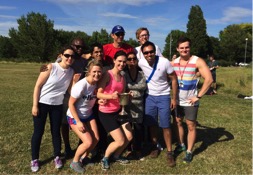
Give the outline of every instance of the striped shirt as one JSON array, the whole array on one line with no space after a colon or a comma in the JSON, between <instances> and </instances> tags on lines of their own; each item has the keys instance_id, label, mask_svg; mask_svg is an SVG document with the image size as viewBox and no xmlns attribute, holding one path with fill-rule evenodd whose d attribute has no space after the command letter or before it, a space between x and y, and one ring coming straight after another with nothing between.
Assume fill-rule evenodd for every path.
<instances>
[{"instance_id":1,"label":"striped shirt","mask_svg":"<svg viewBox=\"0 0 253 175\"><path fill-rule=\"evenodd\" d=\"M196 96L197 94L197 86L199 81L199 77L196 76L197 69L196 64L198 57L196 56L192 56L188 62L187 61L186 65L180 65L180 57L174 60L174 63L173 67L178 79L179 93L179 105L182 106L191 106L188 99L191 97ZM198 105L198 103L194 103L197 105Z\"/></svg>"}]
</instances>

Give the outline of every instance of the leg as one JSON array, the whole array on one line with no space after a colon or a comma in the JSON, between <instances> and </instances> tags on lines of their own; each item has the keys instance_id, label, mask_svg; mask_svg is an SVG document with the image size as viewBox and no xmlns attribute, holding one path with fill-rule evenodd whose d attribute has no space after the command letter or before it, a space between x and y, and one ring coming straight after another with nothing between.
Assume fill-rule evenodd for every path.
<instances>
[{"instance_id":1,"label":"leg","mask_svg":"<svg viewBox=\"0 0 253 175\"><path fill-rule=\"evenodd\" d=\"M126 138L124 143L121 147L116 150L114 154L116 156L114 157L119 157L127 146L132 139L133 138L132 133L132 129L130 123L128 123L130 122L126 123L122 125L121 124L121 128L125 137Z\"/></svg>"},{"instance_id":2,"label":"leg","mask_svg":"<svg viewBox=\"0 0 253 175\"><path fill-rule=\"evenodd\" d=\"M65 148L65 156L72 156L72 150L70 145L69 136L70 129L68 128L70 127L67 120L66 114L68 107L69 95L68 93L64 96L63 105L62 120L61 129L61 133Z\"/></svg>"},{"instance_id":3,"label":"leg","mask_svg":"<svg viewBox=\"0 0 253 175\"><path fill-rule=\"evenodd\" d=\"M92 137L90 133L90 131L86 124L84 122L83 124L85 128L85 132L84 133L79 131L77 127L77 125L73 124L70 125L72 129L76 134L82 142L77 148L75 155L73 159L73 162L79 162L80 159L83 154L92 146L92 141L93 143Z\"/></svg>"},{"instance_id":4,"label":"leg","mask_svg":"<svg viewBox=\"0 0 253 175\"><path fill-rule=\"evenodd\" d=\"M178 144L183 144L184 142L184 129L182 124L183 120L183 118L178 117L174 117L176 125L176 131L178 142Z\"/></svg>"},{"instance_id":5,"label":"leg","mask_svg":"<svg viewBox=\"0 0 253 175\"><path fill-rule=\"evenodd\" d=\"M172 138L172 133L170 128L163 128L163 135L164 139L167 149L168 152L171 152L172 150L172 140L171 142Z\"/></svg>"},{"instance_id":6,"label":"leg","mask_svg":"<svg viewBox=\"0 0 253 175\"><path fill-rule=\"evenodd\" d=\"M86 123L87 127L89 128L90 134L92 138L92 144L86 151L82 156L82 159L88 156L90 152L94 149L99 141L99 134L97 126L96 121L97 120L93 119L87 122Z\"/></svg>"},{"instance_id":7,"label":"leg","mask_svg":"<svg viewBox=\"0 0 253 175\"><path fill-rule=\"evenodd\" d=\"M56 105L58 106L53 106L49 113L50 121L51 132L53 144L54 150L54 156L60 156L61 150L61 138L60 129L62 117L62 105Z\"/></svg>"},{"instance_id":8,"label":"leg","mask_svg":"<svg viewBox=\"0 0 253 175\"><path fill-rule=\"evenodd\" d=\"M39 159L39 155L41 142L43 134L44 134L44 130L47 116L48 110L48 105L43 104L39 103L39 115L35 117L33 117L34 129L34 130L31 141L32 159L32 160Z\"/></svg>"},{"instance_id":9,"label":"leg","mask_svg":"<svg viewBox=\"0 0 253 175\"><path fill-rule=\"evenodd\" d=\"M187 120L186 118L186 122L188 129L187 144L188 142L187 151L193 152L192 151L196 138L196 133L197 135L196 128L196 121Z\"/></svg>"}]
</instances>

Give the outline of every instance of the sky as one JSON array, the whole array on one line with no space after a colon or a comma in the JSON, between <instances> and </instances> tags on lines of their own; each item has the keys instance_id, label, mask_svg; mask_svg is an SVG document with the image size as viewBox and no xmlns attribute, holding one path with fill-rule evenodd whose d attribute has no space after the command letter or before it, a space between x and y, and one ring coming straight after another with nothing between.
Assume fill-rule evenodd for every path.
<instances>
[{"instance_id":1,"label":"sky","mask_svg":"<svg viewBox=\"0 0 253 175\"><path fill-rule=\"evenodd\" d=\"M8 37L9 28L14 27L16 30L18 26L17 19L20 19L22 15L27 16L28 13L33 12L47 15L47 20L53 20L55 29L61 29L67 31L82 31L90 35L95 31L100 32L101 29L105 29L109 34L115 25L119 25L123 26L126 32L125 39L131 38L135 39L135 32L140 27L147 27L150 32L150 40L160 47L162 51L165 44L165 40L168 34L173 30L180 30L186 32L187 29L188 17L191 7L197 5L202 9L203 14L207 27L207 35L215 37L219 37L219 32L223 30L229 25L233 24L252 23L252 0L24 0L0 0L0 35Z\"/></svg>"}]
</instances>

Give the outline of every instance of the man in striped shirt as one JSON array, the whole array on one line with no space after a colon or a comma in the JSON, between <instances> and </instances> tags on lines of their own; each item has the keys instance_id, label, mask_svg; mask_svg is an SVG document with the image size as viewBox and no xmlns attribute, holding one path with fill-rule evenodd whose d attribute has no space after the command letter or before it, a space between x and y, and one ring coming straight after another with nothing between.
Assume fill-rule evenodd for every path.
<instances>
[{"instance_id":1,"label":"man in striped shirt","mask_svg":"<svg viewBox=\"0 0 253 175\"><path fill-rule=\"evenodd\" d=\"M186 163L190 163L192 160L192 152L193 148L196 138L196 125L197 115L199 104L200 99L206 92L210 87L213 81L211 73L207 65L203 59L190 53L191 39L184 37L180 37L177 42L177 51L179 52L180 56L173 61L171 63L176 73L178 79L179 93L178 104L175 115L175 120L177 126L178 140L178 144L173 153L178 154L183 151L186 151L186 155L182 162ZM185 117L186 124L188 129L187 144L187 149L184 143L184 130L182 125L183 117ZM197 86L201 75L204 80L203 85L198 93Z\"/></svg>"}]
</instances>

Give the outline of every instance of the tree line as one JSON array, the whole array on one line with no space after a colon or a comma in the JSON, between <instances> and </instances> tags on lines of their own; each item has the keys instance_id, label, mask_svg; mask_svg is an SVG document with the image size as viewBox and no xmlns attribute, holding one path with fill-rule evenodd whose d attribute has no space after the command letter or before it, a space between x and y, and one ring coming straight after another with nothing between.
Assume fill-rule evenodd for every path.
<instances>
[{"instance_id":1,"label":"tree line","mask_svg":"<svg viewBox=\"0 0 253 175\"><path fill-rule=\"evenodd\" d=\"M92 43L97 42L104 44L113 42L111 36L104 28L99 31L95 31L90 35L89 35L82 31L72 32L74 31L55 30L53 21L47 18L46 14L31 12L26 15L21 16L17 21L18 25L18 29L10 28L9 33L9 37L0 36L0 59L5 60L25 61L42 62L47 62L58 55L59 50L62 46L70 43L75 38L79 37L85 40L86 46L86 52L89 52L89 47ZM210 55L215 55L216 60L219 60L219 64L225 66L232 65L238 62L243 62L246 55L246 62L252 62L252 24L249 23L235 24L227 26L224 30L220 31L218 38L210 36L207 33L206 22L204 18L203 13L200 7L197 5L191 7L190 12L188 16L187 31L173 30L169 32L165 40L165 46L163 52L164 57L171 59L172 54L177 54L176 47L177 39L181 36L187 36L192 40L191 53L206 59ZM130 38L124 41L134 47L140 45L134 38Z\"/></svg>"}]
</instances>

